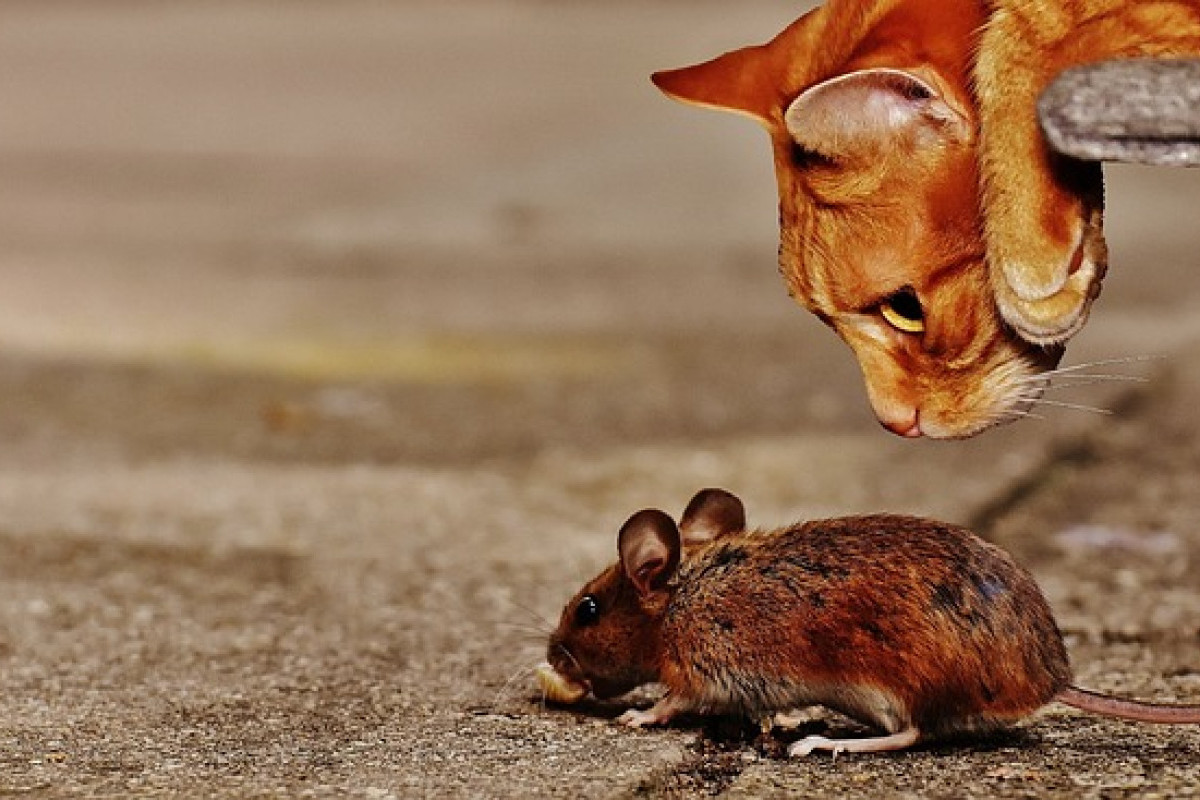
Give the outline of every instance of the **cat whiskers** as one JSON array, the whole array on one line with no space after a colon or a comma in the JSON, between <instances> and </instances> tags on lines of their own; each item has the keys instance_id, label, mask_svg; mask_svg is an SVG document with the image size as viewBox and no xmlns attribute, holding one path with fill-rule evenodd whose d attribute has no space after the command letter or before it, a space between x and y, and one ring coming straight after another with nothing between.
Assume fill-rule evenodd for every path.
<instances>
[{"instance_id":1,"label":"cat whiskers","mask_svg":"<svg viewBox=\"0 0 1200 800\"><path fill-rule=\"evenodd\" d=\"M1035 396L1036 397L1023 398L1024 401L1035 405L1046 406L1074 410L1103 415L1112 415L1112 410L1084 404L1065 402L1050 400Z\"/></svg>"},{"instance_id":2,"label":"cat whiskers","mask_svg":"<svg viewBox=\"0 0 1200 800\"><path fill-rule=\"evenodd\" d=\"M1013 408L1003 411L999 411L993 414L991 418L995 422L1000 422L1007 421L1014 418L1045 420L1045 416L1028 410L1028 409Z\"/></svg>"},{"instance_id":3,"label":"cat whiskers","mask_svg":"<svg viewBox=\"0 0 1200 800\"><path fill-rule=\"evenodd\" d=\"M1160 356L1134 356L1121 358L1106 359L1058 368L1035 374L1017 377L1011 381L1012 393L1015 407L1009 410L1008 416L1044 418L1027 410L1032 406L1052 407L1111 416L1112 410L1090 405L1045 398L1044 393L1054 390L1071 389L1089 385L1120 383L1147 383L1149 379L1141 376L1107 372L1092 372L1086 371L1100 367L1141 362L1158 359Z\"/></svg>"},{"instance_id":4,"label":"cat whiskers","mask_svg":"<svg viewBox=\"0 0 1200 800\"><path fill-rule=\"evenodd\" d=\"M1044 382L1048 383L1060 378L1100 381L1112 380L1119 381L1143 381L1147 379L1138 376L1109 373L1090 373L1082 372L1093 368L1160 360L1163 356L1148 355L1117 358L1104 359L1052 369L1019 378L1017 382L1034 383Z\"/></svg>"}]
</instances>

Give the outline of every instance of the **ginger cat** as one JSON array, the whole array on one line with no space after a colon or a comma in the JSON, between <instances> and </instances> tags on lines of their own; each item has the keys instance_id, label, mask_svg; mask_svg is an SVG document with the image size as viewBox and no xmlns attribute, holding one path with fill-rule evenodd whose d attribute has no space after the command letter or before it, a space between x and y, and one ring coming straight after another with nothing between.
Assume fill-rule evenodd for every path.
<instances>
[{"instance_id":1,"label":"ginger cat","mask_svg":"<svg viewBox=\"0 0 1200 800\"><path fill-rule=\"evenodd\" d=\"M763 124L771 137L780 201L780 268L792 296L834 329L853 350L860 364L872 407L883 426L900 435L958 439L1021 416L1045 385L1039 374L1057 365L1064 341L1081 327L1106 266L1099 166L1051 156L1037 129L1035 102L1040 89L1064 67L1116 55L1200 52L1200 2L1171 1L1067 0L832 0L794 22L768 43L731 52L709 62L652 76L661 90L680 101L741 113ZM1171 24L1170 35L1158 35L1158 23Z\"/></svg>"}]
</instances>

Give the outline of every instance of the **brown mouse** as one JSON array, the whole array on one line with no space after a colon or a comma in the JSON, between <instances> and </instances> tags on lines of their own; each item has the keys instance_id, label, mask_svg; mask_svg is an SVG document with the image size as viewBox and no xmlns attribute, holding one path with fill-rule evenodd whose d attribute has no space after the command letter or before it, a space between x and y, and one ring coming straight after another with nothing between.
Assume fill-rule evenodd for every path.
<instances>
[{"instance_id":1,"label":"brown mouse","mask_svg":"<svg viewBox=\"0 0 1200 800\"><path fill-rule=\"evenodd\" d=\"M790 756L814 751L863 752L905 749L918 741L953 733L984 731L1011 724L1053 700L1110 717L1157 723L1200 723L1200 706L1155 705L1097 694L1073 686L1065 647L1048 605L1031 575L1003 551L963 528L925 519L888 514L806 522L778 530L746 530L742 502L724 490L706 489L692 499L678 524L660 510L640 510L623 525L618 538L619 561L584 586L564 609L537 677L550 699L572 703L588 693L610 699L651 681L665 684L668 694L649 710L628 710L619 720L632 726L665 723L682 712L741 714L758 721L804 706L823 705L880 730L884 735L844 740L810 736L789 747Z\"/></svg>"}]
</instances>

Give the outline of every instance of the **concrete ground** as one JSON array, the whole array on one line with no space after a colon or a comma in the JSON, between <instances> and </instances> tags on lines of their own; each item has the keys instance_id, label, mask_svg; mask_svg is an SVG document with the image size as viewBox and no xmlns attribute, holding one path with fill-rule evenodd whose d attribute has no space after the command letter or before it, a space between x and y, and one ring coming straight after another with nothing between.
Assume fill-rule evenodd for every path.
<instances>
[{"instance_id":1,"label":"concrete ground","mask_svg":"<svg viewBox=\"0 0 1200 800\"><path fill-rule=\"evenodd\" d=\"M675 797L1180 797L1200 792L1200 730L1108 723L1052 706L1011 735L872 757L781 759L782 738L754 739L730 723L635 732L614 725L615 707L545 708L530 681L549 622L580 582L614 557L615 529L636 508L678 509L699 486L723 485L744 496L754 524L877 510L910 511L971 524L1033 568L1058 614L1081 684L1140 697L1200 703L1200 432L1200 280L1194 276L1200 175L1159 169L1110 171L1112 274L1088 330L1075 341L1067 361L1152 356L1103 368L1147 380L1084 387L1061 399L1111 410L1111 415L1062 410L961 443L902 442L873 423L850 354L817 322L791 306L774 271L774 192L763 135L746 121L677 107L657 97L645 75L768 36L797 13L793 3L541 2L534 0L302 3L25 2L0 8L0 632L0 794L28 796ZM807 729L845 729L845 720L818 714Z\"/></svg>"}]
</instances>

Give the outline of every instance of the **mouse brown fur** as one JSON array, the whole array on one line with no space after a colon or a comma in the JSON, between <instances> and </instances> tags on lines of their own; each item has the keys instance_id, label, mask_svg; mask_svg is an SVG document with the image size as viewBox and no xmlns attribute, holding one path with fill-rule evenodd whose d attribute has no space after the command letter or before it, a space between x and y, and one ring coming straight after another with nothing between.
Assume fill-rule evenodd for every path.
<instances>
[{"instance_id":1,"label":"mouse brown fur","mask_svg":"<svg viewBox=\"0 0 1200 800\"><path fill-rule=\"evenodd\" d=\"M666 697L649 710L631 710L620 718L629 725L662 724L681 712L741 714L759 720L806 705L824 705L881 730L881 737L834 740L812 736L793 745L791 752L899 750L921 739L1007 726L1055 699L1097 713L1152 722L1200 722L1200 708L1154 705L1099 695L1073 687L1067 654L1051 611L1031 575L1002 550L961 527L915 517L874 515L806 522L778 530L747 530L741 501L723 490L709 489L696 494L678 524L664 512L647 509L631 516L617 537L620 560L584 586L566 606L546 652L555 679L601 698L614 697L645 683L659 682L668 687Z\"/></svg>"}]
</instances>

